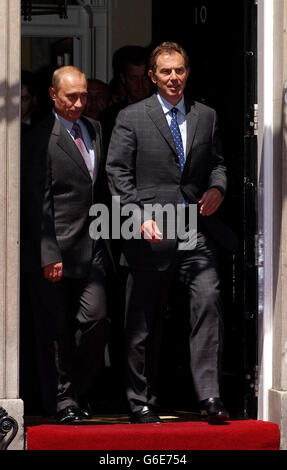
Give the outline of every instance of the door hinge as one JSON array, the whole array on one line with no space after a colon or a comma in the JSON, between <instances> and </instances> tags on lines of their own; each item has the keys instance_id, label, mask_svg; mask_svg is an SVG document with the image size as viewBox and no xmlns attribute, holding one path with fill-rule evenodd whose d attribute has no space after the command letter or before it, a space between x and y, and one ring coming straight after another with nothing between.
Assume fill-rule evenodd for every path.
<instances>
[{"instance_id":1,"label":"door hinge","mask_svg":"<svg viewBox=\"0 0 287 470\"><path fill-rule=\"evenodd\" d=\"M260 264L259 249L259 238L257 233L255 233L254 236L254 249L255 265L257 268Z\"/></svg>"},{"instance_id":2,"label":"door hinge","mask_svg":"<svg viewBox=\"0 0 287 470\"><path fill-rule=\"evenodd\" d=\"M253 120L249 123L251 128L253 129L253 135L258 135L258 105L257 103L253 105Z\"/></svg>"}]
</instances>

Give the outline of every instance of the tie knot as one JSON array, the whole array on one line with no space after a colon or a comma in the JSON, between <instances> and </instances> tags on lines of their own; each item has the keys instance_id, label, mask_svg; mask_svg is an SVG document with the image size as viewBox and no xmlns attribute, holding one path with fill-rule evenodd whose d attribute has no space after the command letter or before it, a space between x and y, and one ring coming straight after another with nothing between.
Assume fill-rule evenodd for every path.
<instances>
[{"instance_id":1,"label":"tie knot","mask_svg":"<svg viewBox=\"0 0 287 470\"><path fill-rule=\"evenodd\" d=\"M81 129L78 123L74 123L72 129L74 132L76 137L81 136Z\"/></svg>"},{"instance_id":2,"label":"tie knot","mask_svg":"<svg viewBox=\"0 0 287 470\"><path fill-rule=\"evenodd\" d=\"M178 109L175 107L174 106L171 110L172 115L175 115L176 116L178 112Z\"/></svg>"}]
</instances>

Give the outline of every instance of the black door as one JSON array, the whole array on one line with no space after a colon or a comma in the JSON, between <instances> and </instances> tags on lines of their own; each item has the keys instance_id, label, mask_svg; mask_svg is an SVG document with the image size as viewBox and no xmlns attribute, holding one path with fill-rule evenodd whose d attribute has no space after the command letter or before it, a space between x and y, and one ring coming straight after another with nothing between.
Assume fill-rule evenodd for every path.
<instances>
[{"instance_id":1,"label":"black door","mask_svg":"<svg viewBox=\"0 0 287 470\"><path fill-rule=\"evenodd\" d=\"M224 305L225 343L223 362L223 397L233 416L242 417L255 417L257 409L256 396L257 332L257 278L256 255L257 214L256 205L256 176L257 150L256 123L254 117L256 110L256 62L257 9L255 0L245 0L238 2L207 0L154 0L153 5L153 46L165 40L173 40L180 43L187 51L191 60L191 72L186 91L195 99L215 108L219 117L223 148L228 174L228 192L220 214L237 235L239 240L239 252L237 256L222 254L221 262L222 296ZM178 320L179 306L177 299L175 306L171 305L167 326L165 353L163 358L162 401L174 407L193 407L191 396L194 397L191 380L189 373L187 343L184 339L188 334L187 319ZM177 346L170 350L170 335L178 337Z\"/></svg>"}]
</instances>

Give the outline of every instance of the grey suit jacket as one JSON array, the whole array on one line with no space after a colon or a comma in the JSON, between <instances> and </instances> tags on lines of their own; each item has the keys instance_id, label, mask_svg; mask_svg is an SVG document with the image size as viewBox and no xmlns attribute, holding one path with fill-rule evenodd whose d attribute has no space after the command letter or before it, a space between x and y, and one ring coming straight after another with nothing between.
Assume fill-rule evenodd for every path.
<instances>
[{"instance_id":1,"label":"grey suit jacket","mask_svg":"<svg viewBox=\"0 0 287 470\"><path fill-rule=\"evenodd\" d=\"M212 109L200 103L186 100L187 145L186 150L186 161L183 172L181 172L171 132L157 96L153 95L145 100L127 107L119 113L111 138L107 160L107 171L110 189L113 196L121 196L121 205L130 204L135 204L142 210L145 203L159 203L163 205L169 203L174 205L181 204L183 195L187 202L197 204L203 194L208 188L215 187L219 189L224 196L226 189L226 172L221 150L216 112ZM177 240L165 240L160 243L150 243L144 240L129 240L124 245L124 253L127 264L139 268L145 268L166 269L175 255ZM233 233L214 215L200 218L210 234L220 241L225 248L235 249L235 239Z\"/></svg>"},{"instance_id":2,"label":"grey suit jacket","mask_svg":"<svg viewBox=\"0 0 287 470\"><path fill-rule=\"evenodd\" d=\"M28 262L38 268L57 262L63 262L63 270L64 276L79 278L86 277L94 257L96 242L89 236L89 228L91 221L89 214L90 206L96 202L105 202L107 193L100 124L92 119L82 117L92 139L95 155L94 176L92 181L82 156L77 147L61 123L52 114L48 119L35 128L29 135L29 141L24 153L23 201L24 207L24 240L24 246L23 253L26 269Z\"/></svg>"}]
</instances>

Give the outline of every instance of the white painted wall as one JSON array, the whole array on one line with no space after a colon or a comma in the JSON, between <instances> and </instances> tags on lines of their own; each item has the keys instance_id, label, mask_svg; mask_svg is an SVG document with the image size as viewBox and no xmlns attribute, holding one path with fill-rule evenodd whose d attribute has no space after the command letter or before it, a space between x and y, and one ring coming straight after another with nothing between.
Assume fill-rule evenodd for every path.
<instances>
[{"instance_id":1,"label":"white painted wall","mask_svg":"<svg viewBox=\"0 0 287 470\"><path fill-rule=\"evenodd\" d=\"M133 45L148 46L152 40L152 0L108 0L110 21L109 36L110 45L109 49L110 53L109 72L109 78L112 78L112 71L111 62L113 53L120 47L128 45Z\"/></svg>"}]
</instances>

